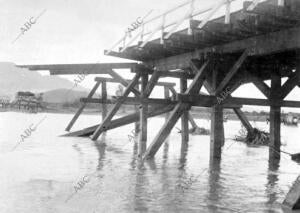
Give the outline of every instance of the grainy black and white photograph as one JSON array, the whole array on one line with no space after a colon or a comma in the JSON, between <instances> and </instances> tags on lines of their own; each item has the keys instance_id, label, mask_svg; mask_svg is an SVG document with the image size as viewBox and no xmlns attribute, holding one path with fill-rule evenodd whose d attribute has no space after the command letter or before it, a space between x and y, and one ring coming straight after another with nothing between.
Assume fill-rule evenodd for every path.
<instances>
[{"instance_id":1,"label":"grainy black and white photograph","mask_svg":"<svg viewBox=\"0 0 300 213\"><path fill-rule=\"evenodd\" d=\"M0 0L0 213L230 213L300 213L300 114L300 0L79 0Z\"/></svg>"}]
</instances>

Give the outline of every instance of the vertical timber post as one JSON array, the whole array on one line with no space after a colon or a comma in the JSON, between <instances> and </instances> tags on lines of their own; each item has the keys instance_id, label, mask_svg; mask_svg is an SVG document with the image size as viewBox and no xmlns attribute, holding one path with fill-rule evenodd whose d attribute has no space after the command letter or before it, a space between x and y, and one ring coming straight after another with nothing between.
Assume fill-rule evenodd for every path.
<instances>
[{"instance_id":1,"label":"vertical timber post","mask_svg":"<svg viewBox=\"0 0 300 213\"><path fill-rule=\"evenodd\" d=\"M187 110L185 111L184 111L181 117L181 136L182 140L181 149L185 149L187 146L188 140L189 140L188 123L188 117L189 115ZM187 79L181 78L180 79L180 92L183 93L186 91L187 87Z\"/></svg>"},{"instance_id":2,"label":"vertical timber post","mask_svg":"<svg viewBox=\"0 0 300 213\"><path fill-rule=\"evenodd\" d=\"M137 135L140 131L140 124L138 120L136 123L135 121L135 134ZM138 112L138 108L137 105L134 105L135 112L137 113ZM139 92L139 84L137 84L136 88Z\"/></svg>"},{"instance_id":3,"label":"vertical timber post","mask_svg":"<svg viewBox=\"0 0 300 213\"><path fill-rule=\"evenodd\" d=\"M222 157L221 156L222 147L224 144L224 135L223 114L223 109L222 105L218 104L217 104L212 107L211 116L211 126L210 147L210 157L211 159L216 158L218 159ZM216 70L216 66L213 70L212 75L212 81L213 91L217 90L216 89L218 84L217 68ZM216 94L214 91L214 96L219 94Z\"/></svg>"},{"instance_id":4,"label":"vertical timber post","mask_svg":"<svg viewBox=\"0 0 300 213\"><path fill-rule=\"evenodd\" d=\"M147 98L144 93L147 85L148 83L148 74L144 73L141 76L141 98L142 102L140 108L140 135L139 139L138 156L141 157L142 157L146 150L147 146L147 120L148 104L146 103L145 102Z\"/></svg>"},{"instance_id":5,"label":"vertical timber post","mask_svg":"<svg viewBox=\"0 0 300 213\"><path fill-rule=\"evenodd\" d=\"M107 97L107 82L105 81L104 80L101 84L102 100L103 100L102 109L102 121L104 120L107 114L107 107L106 103Z\"/></svg>"},{"instance_id":6,"label":"vertical timber post","mask_svg":"<svg viewBox=\"0 0 300 213\"><path fill-rule=\"evenodd\" d=\"M271 102L270 111L270 139L269 156L269 160L272 161L275 159L280 159L280 147L281 145L280 138L281 112L281 108L278 104L279 100L281 85L281 78L278 73L273 72L271 78L271 89L270 104Z\"/></svg>"},{"instance_id":7,"label":"vertical timber post","mask_svg":"<svg viewBox=\"0 0 300 213\"><path fill-rule=\"evenodd\" d=\"M166 86L164 86L164 99L170 99L170 92L168 87ZM165 122L167 120L170 113L166 113L165 118Z\"/></svg>"}]
</instances>

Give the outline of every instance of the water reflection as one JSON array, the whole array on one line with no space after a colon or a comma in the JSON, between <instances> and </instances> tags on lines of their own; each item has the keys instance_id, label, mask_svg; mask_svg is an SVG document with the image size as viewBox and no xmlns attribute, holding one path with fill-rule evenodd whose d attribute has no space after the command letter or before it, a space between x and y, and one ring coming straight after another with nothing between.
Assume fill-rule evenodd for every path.
<instances>
[{"instance_id":1,"label":"water reflection","mask_svg":"<svg viewBox=\"0 0 300 213\"><path fill-rule=\"evenodd\" d=\"M278 177L278 172L280 165L280 159L272 159L274 160L269 160L268 169L267 181L266 190L266 194L268 199L266 203L267 206L269 206L273 204L277 201L278 197L277 195L278 193L278 186L277 186L279 178Z\"/></svg>"},{"instance_id":2,"label":"water reflection","mask_svg":"<svg viewBox=\"0 0 300 213\"><path fill-rule=\"evenodd\" d=\"M281 212L281 204L290 187L299 166L293 163L288 163L282 158L281 163L274 161L268 164L267 149L260 147L251 148L241 143L233 145L222 154L222 159L212 159L209 163L209 137L199 136L192 136L188 147L180 147L181 141L176 132L171 133L170 141L166 141L153 161L145 161L144 166L137 158L137 143L130 143L126 136L132 127L126 126L103 135L99 144L83 138L57 138L56 135L61 127L56 125L58 119L60 124L67 119L63 116L54 114L44 121L54 129L49 132L49 137L44 137L46 132L36 132L36 138L31 138L36 147L20 149L16 152L6 154L2 152L0 187L1 187L0 202L6 208L1 212L17 212L19 208L24 212L54 212L53 208L59 212L92 212L95 208L95 212L207 212L211 213L226 212L238 212L234 209L239 209L243 212ZM91 180L82 191L73 198L71 202L64 203L64 199L71 193L73 186L82 176L93 172L105 175L101 180L97 178ZM286 135L291 135L288 144L287 150L293 150L300 153L297 139L300 130L285 127ZM14 141L10 138L14 135L6 125L1 125L2 130L3 143L7 141ZM228 121L226 125L230 130L230 134L238 131L241 125L237 122ZM22 114L10 114L6 120L25 120ZM181 181L191 185L183 192L176 184ZM151 120L153 126L161 125L164 118L159 117ZM156 133L156 128L149 128L149 136L154 137ZM41 206L40 200L45 201ZM35 182L31 184L28 179ZM98 122L98 117L93 122ZM262 122L261 126L266 126Z\"/></svg>"},{"instance_id":3,"label":"water reflection","mask_svg":"<svg viewBox=\"0 0 300 213\"><path fill-rule=\"evenodd\" d=\"M147 177L145 174L145 168L143 169L139 169L139 170L136 175L135 187L134 194L134 204L133 202L134 211L141 212L148 212L149 208L149 200L147 200L147 196L148 194L146 186L149 186L149 182Z\"/></svg>"},{"instance_id":4,"label":"water reflection","mask_svg":"<svg viewBox=\"0 0 300 213\"><path fill-rule=\"evenodd\" d=\"M220 203L222 188L220 183L221 163L221 159L214 158L210 158L209 167L209 173L208 180L209 178L208 185L208 203L207 201L208 206L207 206L210 211L213 212L217 212L218 208L216 204Z\"/></svg>"},{"instance_id":5,"label":"water reflection","mask_svg":"<svg viewBox=\"0 0 300 213\"><path fill-rule=\"evenodd\" d=\"M187 160L188 148L188 143L181 143L180 159L179 162L180 162L180 166L179 169L184 169L186 165Z\"/></svg>"},{"instance_id":6,"label":"water reflection","mask_svg":"<svg viewBox=\"0 0 300 213\"><path fill-rule=\"evenodd\" d=\"M105 156L106 144L106 133L103 133L100 140L100 143L97 141L94 142L94 144L99 154L97 170L99 171L103 169L104 165Z\"/></svg>"},{"instance_id":7,"label":"water reflection","mask_svg":"<svg viewBox=\"0 0 300 213\"><path fill-rule=\"evenodd\" d=\"M137 159L138 151L137 134L135 136L135 140L133 144L133 149L130 165L133 170L134 169L137 167Z\"/></svg>"},{"instance_id":8,"label":"water reflection","mask_svg":"<svg viewBox=\"0 0 300 213\"><path fill-rule=\"evenodd\" d=\"M167 138L164 143L163 152L163 165L165 165L166 164L168 159L169 145L169 138Z\"/></svg>"}]
</instances>

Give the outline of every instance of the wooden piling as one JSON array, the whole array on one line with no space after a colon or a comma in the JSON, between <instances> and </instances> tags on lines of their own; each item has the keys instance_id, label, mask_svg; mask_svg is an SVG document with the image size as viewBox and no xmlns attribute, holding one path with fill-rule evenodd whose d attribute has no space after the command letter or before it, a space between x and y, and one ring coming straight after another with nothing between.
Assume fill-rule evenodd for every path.
<instances>
[{"instance_id":1,"label":"wooden piling","mask_svg":"<svg viewBox=\"0 0 300 213\"><path fill-rule=\"evenodd\" d=\"M170 98L170 91L168 87L166 86L164 86L164 98L169 100ZM165 117L165 121L166 121L169 115L169 113L166 113Z\"/></svg>"},{"instance_id":2,"label":"wooden piling","mask_svg":"<svg viewBox=\"0 0 300 213\"><path fill-rule=\"evenodd\" d=\"M142 80L141 87L141 94L142 103L140 107L140 128L139 143L138 152L138 156L142 156L146 150L147 146L147 122L148 104L144 102L143 101L144 95L148 82L148 74L142 74L141 77L141 82Z\"/></svg>"},{"instance_id":3,"label":"wooden piling","mask_svg":"<svg viewBox=\"0 0 300 213\"><path fill-rule=\"evenodd\" d=\"M223 110L222 106L218 105L214 105L216 106L212 107L211 118L211 127L210 146L210 158L221 158L221 150L224 143L224 135L223 116Z\"/></svg>"},{"instance_id":4,"label":"wooden piling","mask_svg":"<svg viewBox=\"0 0 300 213\"><path fill-rule=\"evenodd\" d=\"M281 87L281 78L278 74L274 72L271 77L271 95L270 99L271 103L270 110L270 137L269 156L269 160L271 161L275 159L280 159L280 148L281 144L280 139L280 133L281 127L280 129L281 121L281 109L280 105L278 105L279 98L281 93L280 91Z\"/></svg>"},{"instance_id":5,"label":"wooden piling","mask_svg":"<svg viewBox=\"0 0 300 213\"><path fill-rule=\"evenodd\" d=\"M181 135L182 141L181 146L184 147L188 145L189 135L188 123L189 119L189 113L188 111L184 111L181 117ZM187 87L187 79L180 78L180 92L183 93L186 91Z\"/></svg>"},{"instance_id":6,"label":"wooden piling","mask_svg":"<svg viewBox=\"0 0 300 213\"><path fill-rule=\"evenodd\" d=\"M210 146L210 159L217 158L221 158L221 155L222 147L224 144L224 135L223 114L223 109L222 105L217 103L216 105L212 107L211 112L211 125ZM219 95L214 92L218 89L217 88L218 82L219 82L218 75L216 68L215 68L212 73L212 85L211 85L215 95ZM218 88L220 88L220 84L219 86Z\"/></svg>"},{"instance_id":7,"label":"wooden piling","mask_svg":"<svg viewBox=\"0 0 300 213\"><path fill-rule=\"evenodd\" d=\"M138 121L136 122L135 123L135 134L137 135L140 131L140 122ZM134 105L135 112L137 113L139 110L137 105ZM136 88L136 90L140 91L139 90L139 85L137 85Z\"/></svg>"},{"instance_id":8,"label":"wooden piling","mask_svg":"<svg viewBox=\"0 0 300 213\"><path fill-rule=\"evenodd\" d=\"M107 82L105 81L103 81L101 85L102 98L105 102L107 99ZM104 103L102 103L102 120L103 122L107 114L107 105L104 101Z\"/></svg>"}]
</instances>

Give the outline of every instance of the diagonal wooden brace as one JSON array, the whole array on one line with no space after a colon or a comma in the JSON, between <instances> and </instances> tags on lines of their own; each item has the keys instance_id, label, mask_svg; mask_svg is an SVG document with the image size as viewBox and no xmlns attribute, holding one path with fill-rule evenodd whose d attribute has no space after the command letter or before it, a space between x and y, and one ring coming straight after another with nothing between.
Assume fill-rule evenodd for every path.
<instances>
[{"instance_id":1,"label":"diagonal wooden brace","mask_svg":"<svg viewBox=\"0 0 300 213\"><path fill-rule=\"evenodd\" d=\"M281 88L281 94L280 99L285 99L288 94L299 84L300 80L300 69L297 69L295 73L293 73L291 77L287 80Z\"/></svg>"},{"instance_id":2,"label":"diagonal wooden brace","mask_svg":"<svg viewBox=\"0 0 300 213\"><path fill-rule=\"evenodd\" d=\"M113 117L117 112L121 106L122 104L126 99L126 98L132 90L136 85L137 84L140 77L140 73L137 73L134 78L129 84L125 90L123 96L119 97L116 104L114 106L110 111L104 120L98 127L92 136L91 140L97 140L100 135L103 131L106 131L106 129L109 123Z\"/></svg>"},{"instance_id":3,"label":"diagonal wooden brace","mask_svg":"<svg viewBox=\"0 0 300 213\"><path fill-rule=\"evenodd\" d=\"M144 160L146 158L150 158L154 157L154 156L163 143L170 133L172 129L175 125L178 120L181 116L186 110L190 109L190 104L181 103L177 105L176 105L175 109L172 111L169 117L153 141L148 148L144 156Z\"/></svg>"},{"instance_id":4,"label":"diagonal wooden brace","mask_svg":"<svg viewBox=\"0 0 300 213\"><path fill-rule=\"evenodd\" d=\"M115 79L120 82L123 86L127 87L129 84L124 78L115 72L116 71L111 70L109 74ZM142 94L134 88L132 88L131 91L132 92L137 96L138 96L138 97Z\"/></svg>"},{"instance_id":5,"label":"diagonal wooden brace","mask_svg":"<svg viewBox=\"0 0 300 213\"><path fill-rule=\"evenodd\" d=\"M271 90L269 86L262 80L256 76L252 74L248 73L250 74L252 79L252 83L263 93L266 98L270 98L270 92Z\"/></svg>"},{"instance_id":6,"label":"diagonal wooden brace","mask_svg":"<svg viewBox=\"0 0 300 213\"><path fill-rule=\"evenodd\" d=\"M229 82L239 69L248 56L249 54L249 50L245 50L243 53L235 63L228 73L227 74L223 80L219 85L215 92L216 94L220 94L218 93L222 92Z\"/></svg>"},{"instance_id":7,"label":"diagonal wooden brace","mask_svg":"<svg viewBox=\"0 0 300 213\"><path fill-rule=\"evenodd\" d=\"M191 107L192 106L188 103L184 103L180 102L175 107L161 129L158 134L148 148L144 156L144 159L154 157L154 156L163 143L170 133L172 129L178 120L187 109L188 111ZM195 67L197 68L197 73L193 81L185 92L184 94L188 95L191 94L198 93L202 86L207 74L207 69L206 69L210 61L206 61L201 67L199 70L196 65ZM195 62L191 62L193 67Z\"/></svg>"},{"instance_id":8,"label":"diagonal wooden brace","mask_svg":"<svg viewBox=\"0 0 300 213\"><path fill-rule=\"evenodd\" d=\"M67 131L71 131L70 130L73 126L76 121L84 109L86 105L86 102L84 102L78 110L68 125L65 130ZM90 92L88 96L87 97L88 99L92 98L94 94L98 88L100 84L100 82L96 82L95 86L93 88Z\"/></svg>"}]
</instances>

